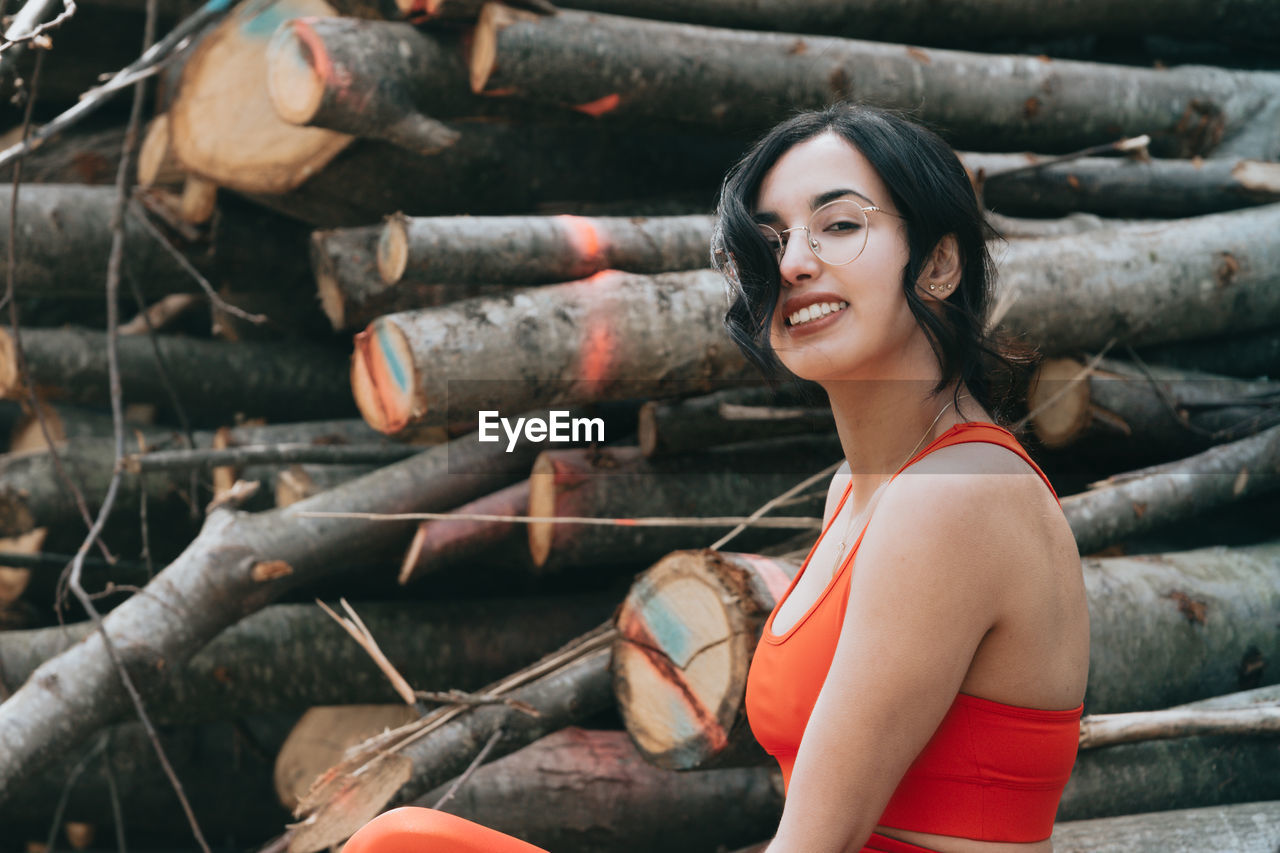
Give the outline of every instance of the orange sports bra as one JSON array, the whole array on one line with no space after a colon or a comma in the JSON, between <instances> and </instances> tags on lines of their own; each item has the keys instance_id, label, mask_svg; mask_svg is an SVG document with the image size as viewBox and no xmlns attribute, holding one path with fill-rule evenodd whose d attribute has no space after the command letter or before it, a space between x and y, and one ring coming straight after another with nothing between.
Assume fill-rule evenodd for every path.
<instances>
[{"instance_id":1,"label":"orange sports bra","mask_svg":"<svg viewBox=\"0 0 1280 853\"><path fill-rule=\"evenodd\" d=\"M1050 838L1059 801L1076 759L1082 706L1065 710L1042 710L1009 705L959 692L937 730L902 778L878 823L886 827L989 841L1030 842ZM767 620L747 677L746 708L750 726L759 743L778 760L787 788L805 727L831 664L847 605L851 563L866 530L865 526L824 592L791 629L779 637L771 629L779 608L797 584L817 546L817 542ZM900 468L894 476L930 452L955 444L978 441L999 444L1023 457L1054 491L1043 473L1008 431L994 424L967 422L954 425ZM846 488L831 522L849 496L851 486Z\"/></svg>"}]
</instances>

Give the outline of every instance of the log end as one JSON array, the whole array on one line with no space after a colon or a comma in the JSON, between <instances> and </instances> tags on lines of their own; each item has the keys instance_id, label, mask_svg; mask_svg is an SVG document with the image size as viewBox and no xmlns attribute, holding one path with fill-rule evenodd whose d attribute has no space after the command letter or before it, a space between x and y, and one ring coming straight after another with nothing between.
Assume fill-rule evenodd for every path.
<instances>
[{"instance_id":1,"label":"log end","mask_svg":"<svg viewBox=\"0 0 1280 853\"><path fill-rule=\"evenodd\" d=\"M616 617L619 636L613 650L614 687L620 713L632 740L650 762L667 769L695 769L726 748L734 721L740 713L755 635L735 607L732 592L723 586L714 570L708 571L708 562L717 559L712 551L678 551L662 559L636 581Z\"/></svg>"},{"instance_id":2,"label":"log end","mask_svg":"<svg viewBox=\"0 0 1280 853\"><path fill-rule=\"evenodd\" d=\"M553 457L542 452L535 460L529 479L528 513L530 517L554 517L556 513L556 477ZM556 525L544 522L529 522L527 526L529 552L534 566L540 568L546 564L552 549Z\"/></svg>"},{"instance_id":3,"label":"log end","mask_svg":"<svg viewBox=\"0 0 1280 853\"><path fill-rule=\"evenodd\" d=\"M655 412L658 404L654 401L646 401L640 408L637 418L637 437L638 445L644 457L650 458L656 455L658 451L658 433L656 423Z\"/></svg>"},{"instance_id":4,"label":"log end","mask_svg":"<svg viewBox=\"0 0 1280 853\"><path fill-rule=\"evenodd\" d=\"M332 232L316 231L311 235L310 246L311 265L322 310L329 320L334 331L343 331L346 327L346 302L334 262L326 246L327 235Z\"/></svg>"},{"instance_id":5,"label":"log end","mask_svg":"<svg viewBox=\"0 0 1280 853\"><path fill-rule=\"evenodd\" d=\"M351 383L356 404L365 420L371 427L386 434L395 434L426 415L427 403L418 403L416 390L419 383L409 343L398 326L385 317L376 320L356 336L351 368Z\"/></svg>"},{"instance_id":6,"label":"log end","mask_svg":"<svg viewBox=\"0 0 1280 853\"><path fill-rule=\"evenodd\" d=\"M267 77L268 91L273 108L283 120L296 125L308 125L318 111L326 90L326 72L332 75L333 63L327 54L323 41L316 33L312 24L313 18L297 18L278 28L267 46Z\"/></svg>"},{"instance_id":7,"label":"log end","mask_svg":"<svg viewBox=\"0 0 1280 853\"><path fill-rule=\"evenodd\" d=\"M376 260L380 276L385 283L391 285L401 281L407 268L409 244L407 217L398 213L388 217L380 234L376 254Z\"/></svg>"},{"instance_id":8,"label":"log end","mask_svg":"<svg viewBox=\"0 0 1280 853\"><path fill-rule=\"evenodd\" d=\"M1076 378L1085 366L1074 359L1049 359L1041 364L1030 386L1028 400L1033 427L1039 440L1047 447L1055 448L1070 445L1087 426L1090 408L1090 392L1087 377Z\"/></svg>"},{"instance_id":9,"label":"log end","mask_svg":"<svg viewBox=\"0 0 1280 853\"><path fill-rule=\"evenodd\" d=\"M275 504L277 508L288 506L301 501L318 492L312 479L302 465L293 465L276 473L274 485L274 492Z\"/></svg>"},{"instance_id":10,"label":"log end","mask_svg":"<svg viewBox=\"0 0 1280 853\"><path fill-rule=\"evenodd\" d=\"M149 125L138 154L137 177L139 185L145 188L156 186L177 186L183 183L185 173L172 153L168 115L162 113L154 118Z\"/></svg>"},{"instance_id":11,"label":"log end","mask_svg":"<svg viewBox=\"0 0 1280 853\"><path fill-rule=\"evenodd\" d=\"M430 521L419 524L403 560L397 581L402 585L407 585L418 574L422 562L421 557L424 545L428 537L428 528L431 523Z\"/></svg>"},{"instance_id":12,"label":"log end","mask_svg":"<svg viewBox=\"0 0 1280 853\"><path fill-rule=\"evenodd\" d=\"M482 93L493 73L496 64L498 32L512 21L516 11L500 3L492 2L484 5L478 17L474 30L468 58L470 85L474 93Z\"/></svg>"},{"instance_id":13,"label":"log end","mask_svg":"<svg viewBox=\"0 0 1280 853\"><path fill-rule=\"evenodd\" d=\"M213 182L194 175L188 175L185 180L179 206L179 216L185 222L192 224L205 224L211 220L216 209L218 185Z\"/></svg>"},{"instance_id":14,"label":"log end","mask_svg":"<svg viewBox=\"0 0 1280 853\"><path fill-rule=\"evenodd\" d=\"M16 349L12 335L8 329L0 329L0 399L20 399L22 392Z\"/></svg>"}]
</instances>

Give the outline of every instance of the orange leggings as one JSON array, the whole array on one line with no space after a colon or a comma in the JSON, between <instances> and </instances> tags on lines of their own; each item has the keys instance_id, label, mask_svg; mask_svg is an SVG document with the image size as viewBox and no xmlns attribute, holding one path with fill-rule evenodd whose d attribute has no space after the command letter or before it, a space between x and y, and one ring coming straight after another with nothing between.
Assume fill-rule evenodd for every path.
<instances>
[{"instance_id":1,"label":"orange leggings","mask_svg":"<svg viewBox=\"0 0 1280 853\"><path fill-rule=\"evenodd\" d=\"M548 853L542 849L513 837L452 814L419 807L402 807L387 812L370 821L352 836L341 853ZM937 853L927 848L873 833L860 853Z\"/></svg>"}]
</instances>

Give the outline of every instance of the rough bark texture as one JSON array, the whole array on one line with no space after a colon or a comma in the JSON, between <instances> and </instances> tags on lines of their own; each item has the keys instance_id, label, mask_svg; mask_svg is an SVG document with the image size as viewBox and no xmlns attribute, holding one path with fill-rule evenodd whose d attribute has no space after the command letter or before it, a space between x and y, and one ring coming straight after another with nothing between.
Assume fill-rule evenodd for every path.
<instances>
[{"instance_id":1,"label":"rough bark texture","mask_svg":"<svg viewBox=\"0 0 1280 853\"><path fill-rule=\"evenodd\" d=\"M706 206L726 168L742 153L743 141L722 136L682 134L666 128L624 130L600 128L589 117L566 115L564 122L538 124L489 118L460 119L449 124L462 135L456 144L427 157L378 140L361 140L293 190L256 190L255 201L322 228L371 225L393 210L416 216L536 213L540 205L560 206L601 200L667 198L676 193L700 193Z\"/></svg>"},{"instance_id":2,"label":"rough bark texture","mask_svg":"<svg viewBox=\"0 0 1280 853\"><path fill-rule=\"evenodd\" d=\"M1280 313L1280 244L1272 237L1280 227L1280 203L1254 209L1179 220L1163 224L1012 244L1000 263L1000 294L996 311L1005 311L1001 324L1011 331L1023 333L1047 354L1100 348L1113 338L1136 346L1272 327Z\"/></svg>"},{"instance_id":3,"label":"rough bark texture","mask_svg":"<svg viewBox=\"0 0 1280 853\"><path fill-rule=\"evenodd\" d=\"M663 771L645 762L624 732L587 730L573 727L551 734L498 761L482 766L442 809L514 836L548 850L586 853L647 853L659 849L673 853L701 853L767 835L775 829L782 809L782 785L776 769L744 768L682 773ZM444 794L447 784L421 798L416 804L428 806Z\"/></svg>"},{"instance_id":4,"label":"rough bark texture","mask_svg":"<svg viewBox=\"0 0 1280 853\"><path fill-rule=\"evenodd\" d=\"M824 468L842 456L837 438L833 435L784 438L666 458L646 459L637 448L625 447L544 452L536 459L530 479L529 515L534 517L645 518L745 517L816 470ZM574 570L621 571L647 565L676 549L706 546L730 528L726 527L663 527L634 525L584 525L531 522L528 526L528 547L535 565L543 572ZM735 542L742 548L762 547L790 537L795 530L758 528L745 530ZM779 511L777 515L813 513L817 506L800 504Z\"/></svg>"},{"instance_id":5,"label":"rough bark texture","mask_svg":"<svg viewBox=\"0 0 1280 853\"><path fill-rule=\"evenodd\" d=\"M186 725L256 713L301 711L314 705L396 701L397 697L382 672L337 623L312 603L270 606L226 630L180 668L175 668L148 701L149 710L159 722ZM354 606L390 661L415 689L442 691L454 688L471 690L526 665L607 618L616 603L605 594L583 596L432 603L358 603ZM92 633L89 622L70 626L0 633L0 670L10 690L21 686L35 669Z\"/></svg>"},{"instance_id":6,"label":"rough bark texture","mask_svg":"<svg viewBox=\"0 0 1280 853\"><path fill-rule=\"evenodd\" d=\"M435 574L461 570L465 567L500 562L517 570L531 571L533 567L528 555L528 535L525 524L510 522L469 520L421 522L401 567L399 578L401 585ZM455 511L460 514L473 514L523 516L528 514L529 481L525 480L460 507Z\"/></svg>"},{"instance_id":7,"label":"rough bark texture","mask_svg":"<svg viewBox=\"0 0 1280 853\"><path fill-rule=\"evenodd\" d=\"M911 43L965 45L977 39L1005 36L1024 38L1060 37L1075 34L1137 34L1160 33L1207 37L1262 39L1280 34L1280 18L1265 0L1244 0L1225 4L1201 0L1166 2L1140 7L1119 6L1100 0L1052 6L1005 0L961 0L940 6L927 0L910 0L888 4L874 0L791 0L763 3L740 0L704 0L694 5L673 0L569 0L558 5L615 14L737 28L837 35L887 41L905 40Z\"/></svg>"},{"instance_id":8,"label":"rough bark texture","mask_svg":"<svg viewBox=\"0 0 1280 853\"><path fill-rule=\"evenodd\" d=\"M563 402L674 395L721 380L747 377L747 364L723 331L724 287L719 274L709 270L649 277L607 272L580 282L516 291L502 298L479 298L444 307L382 317L357 336L351 383L363 416L376 429L393 434L415 423L467 422L484 409L512 413Z\"/></svg>"},{"instance_id":9,"label":"rough bark texture","mask_svg":"<svg viewBox=\"0 0 1280 853\"><path fill-rule=\"evenodd\" d=\"M311 244L312 264L322 307L335 332L363 328L382 315L408 310L435 307L464 298L486 295L496 295L509 289L501 285L400 282L388 285L379 274L376 252L383 229L379 226L313 232Z\"/></svg>"},{"instance_id":10,"label":"rough bark texture","mask_svg":"<svg viewBox=\"0 0 1280 853\"><path fill-rule=\"evenodd\" d=\"M1280 382L1250 382L1210 374L1103 359L1083 379L1072 381L1083 372L1084 364L1073 359L1052 359L1040 364L1028 400L1037 437L1046 447L1085 445L1090 452L1121 455L1131 461L1135 459L1174 458L1197 452L1214 444L1240 439L1280 423Z\"/></svg>"},{"instance_id":11,"label":"rough bark texture","mask_svg":"<svg viewBox=\"0 0 1280 853\"><path fill-rule=\"evenodd\" d=\"M1181 521L1187 521L1206 511L1280 488L1280 427L1273 427L1254 436L1211 448L1195 456L1110 477L1088 492L1063 498L1062 505L1082 554L1093 553L1109 544Z\"/></svg>"},{"instance_id":12,"label":"rough bark texture","mask_svg":"<svg viewBox=\"0 0 1280 853\"><path fill-rule=\"evenodd\" d=\"M1188 217L1280 201L1280 164L1248 160L1141 160L1118 158L1087 158L1001 176L1002 171L1023 167L1047 158L1031 154L986 154L964 153L961 158L989 208L1012 216L1061 216L1084 211L1110 217L1155 218Z\"/></svg>"},{"instance_id":13,"label":"rough bark texture","mask_svg":"<svg viewBox=\"0 0 1280 853\"><path fill-rule=\"evenodd\" d=\"M484 106L468 89L466 64L458 37L445 33L425 33L408 24L354 19L305 17L291 20L277 30L267 48L267 77L272 105L280 117L293 124L320 127L358 136L381 139L419 153L431 153L456 143L458 135L436 119L466 114Z\"/></svg>"},{"instance_id":14,"label":"rough bark texture","mask_svg":"<svg viewBox=\"0 0 1280 853\"><path fill-rule=\"evenodd\" d=\"M1217 338L1189 341L1140 349L1140 353L1144 359L1151 363L1204 371L1218 374L1248 378L1270 377L1280 379L1280 328L1272 326L1255 332L1230 334Z\"/></svg>"},{"instance_id":15,"label":"rough bark texture","mask_svg":"<svg viewBox=\"0 0 1280 853\"><path fill-rule=\"evenodd\" d=\"M1127 815L1089 820L1064 822L1056 825L1052 839L1055 853L1189 853L1229 849L1235 853L1274 853L1280 834L1280 800Z\"/></svg>"},{"instance_id":16,"label":"rough bark texture","mask_svg":"<svg viewBox=\"0 0 1280 853\"><path fill-rule=\"evenodd\" d=\"M306 499L325 490L365 475L374 470L372 465L292 465L285 469L274 472L272 479L272 489L276 506L283 507Z\"/></svg>"},{"instance_id":17,"label":"rough bark texture","mask_svg":"<svg viewBox=\"0 0 1280 853\"><path fill-rule=\"evenodd\" d=\"M493 3L480 16L471 55L472 90L513 95L619 119L673 121L696 126L757 130L769 127L794 110L816 108L844 99L912 110L919 119L946 130L956 147L985 150L1071 151L1123 137L1151 133L1153 152L1167 157L1218 152L1268 161L1280 152L1280 137L1273 115L1280 111L1280 76L1266 72L1235 72L1205 67L1158 70L1028 56L994 55L814 36L721 29L566 11L550 17L517 12Z\"/></svg>"},{"instance_id":18,"label":"rough bark texture","mask_svg":"<svg viewBox=\"0 0 1280 853\"><path fill-rule=\"evenodd\" d=\"M647 217L457 217L413 218L394 216L387 221L378 248L378 267L384 281L397 284L490 283L533 285L582 279L606 269L648 274L708 267L712 220L707 216Z\"/></svg>"},{"instance_id":19,"label":"rough bark texture","mask_svg":"<svg viewBox=\"0 0 1280 853\"><path fill-rule=\"evenodd\" d=\"M306 344L255 342L224 343L173 336L158 336L157 341L186 413L199 424L225 420L228 412L287 420L340 416L354 411L349 389L345 387L346 359L340 350ZM22 342L32 382L50 399L62 399L76 404L106 406L109 400L105 332L68 328L22 330ZM170 400L161 382L151 341L145 335L119 338L118 349L125 402L150 402L167 411ZM20 392L10 330L0 331L0 394L14 399Z\"/></svg>"},{"instance_id":20,"label":"rough bark texture","mask_svg":"<svg viewBox=\"0 0 1280 853\"><path fill-rule=\"evenodd\" d=\"M724 444L792 435L831 431L835 426L829 407L813 408L817 401L808 404L797 398L788 398L761 386L740 386L721 390L705 396L671 402L649 401L639 411L637 428L638 444L646 457L672 455Z\"/></svg>"},{"instance_id":21,"label":"rough bark texture","mask_svg":"<svg viewBox=\"0 0 1280 853\"><path fill-rule=\"evenodd\" d=\"M165 672L181 667L220 632L287 591L351 565L365 565L395 547L403 548L410 528L401 524L377 524L351 519L300 517L306 511L345 511L404 512L446 509L504 486L527 472L533 454L523 445L511 454L464 437L282 510L250 515L222 509L210 516L196 540L147 587L148 594L135 596L105 617L105 630L146 696L159 687ZM105 651L101 634L96 634L42 665L0 708L0 746L7 758L0 768L0 803L11 798L23 779L54 753L72 748L97 729L129 712L129 703ZM291 570L268 581L255 580L255 566L266 563Z\"/></svg>"}]
</instances>

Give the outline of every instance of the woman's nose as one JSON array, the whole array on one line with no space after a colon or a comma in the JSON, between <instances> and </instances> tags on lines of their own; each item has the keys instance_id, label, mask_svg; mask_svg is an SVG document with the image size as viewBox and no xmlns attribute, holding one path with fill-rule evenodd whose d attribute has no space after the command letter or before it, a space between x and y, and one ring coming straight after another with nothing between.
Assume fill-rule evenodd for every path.
<instances>
[{"instance_id":1,"label":"woman's nose","mask_svg":"<svg viewBox=\"0 0 1280 853\"><path fill-rule=\"evenodd\" d=\"M779 260L780 274L784 285L790 285L816 276L820 262L810 246L808 234L803 230L791 234L784 246L782 254Z\"/></svg>"}]
</instances>

